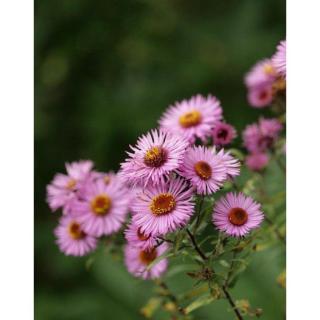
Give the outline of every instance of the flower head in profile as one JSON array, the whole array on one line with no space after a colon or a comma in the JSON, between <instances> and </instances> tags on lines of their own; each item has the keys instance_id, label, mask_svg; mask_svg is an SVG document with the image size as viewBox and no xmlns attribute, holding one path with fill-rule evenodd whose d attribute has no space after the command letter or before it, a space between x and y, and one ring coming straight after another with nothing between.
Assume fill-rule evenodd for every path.
<instances>
[{"instance_id":1,"label":"flower head in profile","mask_svg":"<svg viewBox=\"0 0 320 320\"><path fill-rule=\"evenodd\" d=\"M216 97L209 95L208 97L204 97L201 95L196 95L187 100L185 100L178 102L174 105L169 107L162 117L159 122L161 129L165 131L180 135L186 139L191 143L194 143L197 138L204 141L210 136L213 128L215 127L216 123L222 119L222 109L219 101Z\"/></svg>"},{"instance_id":2,"label":"flower head in profile","mask_svg":"<svg viewBox=\"0 0 320 320\"><path fill-rule=\"evenodd\" d=\"M267 85L263 85L252 88L249 89L247 98L250 105L255 108L263 108L269 106L273 100L274 96L273 94L274 90L273 89L273 85L269 84L265 84Z\"/></svg>"},{"instance_id":3,"label":"flower head in profile","mask_svg":"<svg viewBox=\"0 0 320 320\"><path fill-rule=\"evenodd\" d=\"M101 179L87 184L85 190L82 195L82 200L74 203L72 210L74 214L81 223L85 232L91 235L98 237L111 234L118 231L122 226L128 212L128 204L127 189L121 186L121 184L112 184L106 185Z\"/></svg>"},{"instance_id":4,"label":"flower head in profile","mask_svg":"<svg viewBox=\"0 0 320 320\"><path fill-rule=\"evenodd\" d=\"M286 78L286 40L282 40L277 47L277 51L276 52L273 56L272 58L272 62L278 74L279 74L283 77Z\"/></svg>"},{"instance_id":5,"label":"flower head in profile","mask_svg":"<svg viewBox=\"0 0 320 320\"><path fill-rule=\"evenodd\" d=\"M119 173L124 182L134 186L136 185L144 187L149 184L156 185L162 183L164 183L172 171L176 170L181 165L188 143L184 138L161 131L154 130L139 138L136 146L131 148L133 152L128 152L129 157L125 162L121 164L121 169Z\"/></svg>"},{"instance_id":6,"label":"flower head in profile","mask_svg":"<svg viewBox=\"0 0 320 320\"><path fill-rule=\"evenodd\" d=\"M135 276L141 278L145 280L150 279L155 279L160 277L166 270L168 265L168 261L166 258L162 259L150 268L147 267L156 259L165 253L168 248L166 243L161 244L159 247L155 247L149 250L142 250L134 246L133 247L130 243L125 246L124 252L125 256L125 264L129 272Z\"/></svg>"},{"instance_id":7,"label":"flower head in profile","mask_svg":"<svg viewBox=\"0 0 320 320\"><path fill-rule=\"evenodd\" d=\"M188 186L187 182L180 178L175 179L171 179L167 182L156 186L151 186L141 192L132 206L135 213L132 218L133 223L140 228L141 233L155 236L168 233L186 225L193 213L194 205L192 198L193 194L193 190Z\"/></svg>"},{"instance_id":8,"label":"flower head in profile","mask_svg":"<svg viewBox=\"0 0 320 320\"><path fill-rule=\"evenodd\" d=\"M235 128L231 125L227 123L223 122L218 122L214 128L212 134L213 139L213 143L218 146L224 146L230 144L232 141L236 136L236 132Z\"/></svg>"},{"instance_id":9,"label":"flower head in profile","mask_svg":"<svg viewBox=\"0 0 320 320\"><path fill-rule=\"evenodd\" d=\"M210 149L202 146L195 146L189 148L186 153L184 162L180 169L179 173L184 177L191 182L192 186L196 189L197 193L200 194L207 195L215 192L222 186L224 182L227 178L227 170L220 157L212 153Z\"/></svg>"},{"instance_id":10,"label":"flower head in profile","mask_svg":"<svg viewBox=\"0 0 320 320\"><path fill-rule=\"evenodd\" d=\"M133 223L131 223L125 231L125 237L129 244L142 250L146 250L147 251L151 249L156 246L157 242L157 241L156 237L149 235L151 234L146 234L141 232L141 228L137 226Z\"/></svg>"},{"instance_id":11,"label":"flower head in profile","mask_svg":"<svg viewBox=\"0 0 320 320\"><path fill-rule=\"evenodd\" d=\"M57 227L54 232L57 238L56 242L58 245L61 251L67 255L76 256L83 256L96 249L97 244L97 240L95 237L91 236L84 232L82 226L79 221L75 218L70 216L62 216Z\"/></svg>"},{"instance_id":12,"label":"flower head in profile","mask_svg":"<svg viewBox=\"0 0 320 320\"><path fill-rule=\"evenodd\" d=\"M260 208L260 204L254 201L251 197L247 197L241 193L238 194L234 193L228 193L225 197L221 198L216 204L213 213L212 220L214 225L221 231L225 233L230 236L240 237L245 235L251 230L260 226L264 218L264 216Z\"/></svg>"},{"instance_id":13,"label":"flower head in profile","mask_svg":"<svg viewBox=\"0 0 320 320\"><path fill-rule=\"evenodd\" d=\"M260 171L264 169L268 164L269 160L269 157L267 153L251 153L253 154L249 154L246 158L245 163L248 168L253 171Z\"/></svg>"},{"instance_id":14,"label":"flower head in profile","mask_svg":"<svg viewBox=\"0 0 320 320\"><path fill-rule=\"evenodd\" d=\"M60 208L64 208L64 213L68 213L71 205L77 194L84 184L91 176L91 171L93 167L93 161L80 161L78 162L66 163L66 168L67 174L62 174L60 173L56 174L53 180L47 187L47 201L52 211L54 211Z\"/></svg>"}]
</instances>

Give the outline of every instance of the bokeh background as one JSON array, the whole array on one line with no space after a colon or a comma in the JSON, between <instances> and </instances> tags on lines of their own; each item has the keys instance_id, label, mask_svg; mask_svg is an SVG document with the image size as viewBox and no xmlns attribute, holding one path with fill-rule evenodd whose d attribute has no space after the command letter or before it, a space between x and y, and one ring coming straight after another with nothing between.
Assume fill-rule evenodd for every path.
<instances>
[{"instance_id":1,"label":"bokeh background","mask_svg":"<svg viewBox=\"0 0 320 320\"><path fill-rule=\"evenodd\" d=\"M253 63L272 54L278 41L285 38L285 0L227 0L212 1L171 0L101 1L79 0L58 1L52 0L35 0L35 7L35 257L35 316L37 320L141 319L138 310L151 295L151 284L138 281L128 275L121 262L99 252L90 268L86 258L77 259L63 256L55 245L52 231L56 224L58 216L50 213L45 202L45 187L55 173L64 171L64 162L82 159L92 159L99 170L117 170L129 143L134 143L138 135L156 126L158 118L169 104L197 93L216 95L222 103L226 120L234 125L239 132L249 123L268 112L250 108L246 101L246 91L243 85L243 76ZM284 319L284 293L274 281L284 265L284 250L276 246L256 255L249 267L233 292L236 298L248 298L253 305L264 308L264 319ZM220 320L233 319L233 314L225 311L227 306L223 300L196 311L196 319L211 319ZM183 274L170 279L172 288L176 292L190 285ZM237 144L242 145L239 138Z\"/></svg>"}]
</instances>

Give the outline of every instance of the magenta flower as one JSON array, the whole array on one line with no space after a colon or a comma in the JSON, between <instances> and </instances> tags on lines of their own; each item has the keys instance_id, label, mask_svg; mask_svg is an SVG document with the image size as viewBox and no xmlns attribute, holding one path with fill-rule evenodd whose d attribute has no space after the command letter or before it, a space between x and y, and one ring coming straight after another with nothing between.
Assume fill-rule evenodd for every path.
<instances>
[{"instance_id":1,"label":"magenta flower","mask_svg":"<svg viewBox=\"0 0 320 320\"><path fill-rule=\"evenodd\" d=\"M51 210L54 211L60 208L64 208L64 213L68 213L70 210L70 206L79 191L87 180L90 179L91 171L93 167L93 161L80 161L78 162L66 163L66 167L67 175L58 173L55 176L53 180L47 187L47 201Z\"/></svg>"},{"instance_id":2,"label":"magenta flower","mask_svg":"<svg viewBox=\"0 0 320 320\"><path fill-rule=\"evenodd\" d=\"M269 106L273 100L273 89L271 84L265 84L267 85L258 86L253 88L249 88L247 99L248 97L248 100L249 104L253 107L257 108L261 108Z\"/></svg>"},{"instance_id":3,"label":"magenta flower","mask_svg":"<svg viewBox=\"0 0 320 320\"><path fill-rule=\"evenodd\" d=\"M208 97L204 97L201 95L195 95L189 100L185 100L178 102L174 105L169 107L162 117L159 122L161 129L167 132L177 134L187 139L190 143L194 143L197 137L204 142L208 136L209 138L214 127L215 127L216 123L222 119L222 109L219 101L216 97L209 95Z\"/></svg>"},{"instance_id":4,"label":"magenta flower","mask_svg":"<svg viewBox=\"0 0 320 320\"><path fill-rule=\"evenodd\" d=\"M154 265L148 270L148 266L157 258L165 253L168 248L167 244L164 243L158 247L145 251L138 248L129 244L126 245L124 250L125 256L125 264L129 272L135 276L141 278L145 280L150 279L154 279L158 278L166 271L168 264L168 260L165 258L161 260Z\"/></svg>"},{"instance_id":5,"label":"magenta flower","mask_svg":"<svg viewBox=\"0 0 320 320\"><path fill-rule=\"evenodd\" d=\"M97 240L96 238L85 233L80 223L76 218L68 216L62 216L58 226L54 232L57 238L56 242L62 252L63 252L67 255L78 256L83 256L96 249L97 244Z\"/></svg>"},{"instance_id":6,"label":"magenta flower","mask_svg":"<svg viewBox=\"0 0 320 320\"><path fill-rule=\"evenodd\" d=\"M227 178L227 171L225 166L220 157L214 154L213 154L211 150L202 146L195 146L189 148L186 153L184 162L179 171L180 175L184 177L191 182L192 186L196 189L197 193L205 195L210 194L215 192L222 186L224 182Z\"/></svg>"},{"instance_id":7,"label":"magenta flower","mask_svg":"<svg viewBox=\"0 0 320 320\"><path fill-rule=\"evenodd\" d=\"M133 223L140 227L140 232L156 236L160 234L166 234L186 225L193 213L194 205L192 199L193 191L183 179L178 178L176 179L170 179L168 182L160 184L156 186L151 186L141 192L132 206L135 213L132 218Z\"/></svg>"},{"instance_id":8,"label":"magenta flower","mask_svg":"<svg viewBox=\"0 0 320 320\"><path fill-rule=\"evenodd\" d=\"M225 197L221 198L216 204L213 214L212 219L214 225L221 231L231 236L240 237L245 235L252 229L259 227L265 217L260 209L260 204L256 203L251 197L247 197L241 193L237 194L233 193L228 193Z\"/></svg>"},{"instance_id":9,"label":"magenta flower","mask_svg":"<svg viewBox=\"0 0 320 320\"><path fill-rule=\"evenodd\" d=\"M91 235L98 237L111 234L118 231L124 222L128 211L128 204L127 189L122 187L120 184L116 183L106 185L101 179L87 184L85 190L82 195L82 200L73 204L72 212L77 216L77 218L82 225L85 232Z\"/></svg>"},{"instance_id":10,"label":"magenta flower","mask_svg":"<svg viewBox=\"0 0 320 320\"><path fill-rule=\"evenodd\" d=\"M276 52L273 56L272 58L272 62L278 74L279 74L283 77L286 78L286 40L284 40L280 42L281 43L277 46L277 50Z\"/></svg>"},{"instance_id":11,"label":"magenta flower","mask_svg":"<svg viewBox=\"0 0 320 320\"><path fill-rule=\"evenodd\" d=\"M134 186L136 185L145 187L149 184L155 185L165 182L171 172L177 169L182 163L184 154L188 145L187 141L180 137L169 133L165 133L161 131L154 130L139 138L136 147L130 147L134 152L128 152L129 157L125 162L121 164L121 169L119 173L124 182Z\"/></svg>"},{"instance_id":12,"label":"magenta flower","mask_svg":"<svg viewBox=\"0 0 320 320\"><path fill-rule=\"evenodd\" d=\"M218 122L213 130L212 135L213 139L213 143L218 146L224 146L230 144L232 141L236 136L236 132L235 128L231 125L227 123L222 122Z\"/></svg>"},{"instance_id":13,"label":"magenta flower","mask_svg":"<svg viewBox=\"0 0 320 320\"><path fill-rule=\"evenodd\" d=\"M125 237L129 244L142 250L146 250L147 251L156 246L157 242L157 239L149 234L146 234L141 232L141 228L137 226L133 223L131 223L125 231Z\"/></svg>"},{"instance_id":14,"label":"magenta flower","mask_svg":"<svg viewBox=\"0 0 320 320\"><path fill-rule=\"evenodd\" d=\"M247 167L253 171L259 171L263 169L267 166L269 161L269 157L268 154L264 153L252 153L247 156L245 162Z\"/></svg>"}]
</instances>

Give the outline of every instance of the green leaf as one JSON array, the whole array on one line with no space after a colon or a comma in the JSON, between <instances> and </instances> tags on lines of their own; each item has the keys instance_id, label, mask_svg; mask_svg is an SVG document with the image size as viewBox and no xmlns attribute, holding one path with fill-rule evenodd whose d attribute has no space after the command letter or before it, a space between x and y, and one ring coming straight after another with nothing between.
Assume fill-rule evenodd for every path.
<instances>
[{"instance_id":1,"label":"green leaf","mask_svg":"<svg viewBox=\"0 0 320 320\"><path fill-rule=\"evenodd\" d=\"M185 308L185 313L188 314L197 309L201 307L209 304L215 300L217 299L215 298L210 295L206 294L206 295L201 296L190 304Z\"/></svg>"}]
</instances>

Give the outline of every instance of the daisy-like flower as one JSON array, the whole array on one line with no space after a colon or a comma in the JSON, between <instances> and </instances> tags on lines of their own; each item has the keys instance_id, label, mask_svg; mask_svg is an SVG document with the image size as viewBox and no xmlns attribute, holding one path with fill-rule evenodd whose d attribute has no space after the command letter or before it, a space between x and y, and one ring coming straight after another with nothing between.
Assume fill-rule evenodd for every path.
<instances>
[{"instance_id":1,"label":"daisy-like flower","mask_svg":"<svg viewBox=\"0 0 320 320\"><path fill-rule=\"evenodd\" d=\"M167 182L156 186L151 186L141 192L132 206L135 213L132 218L133 223L140 227L140 232L146 234L150 234L154 236L171 232L186 225L193 213L194 205L192 198L193 192L192 188L189 187L187 182L180 178L175 179L171 179Z\"/></svg>"},{"instance_id":2,"label":"daisy-like flower","mask_svg":"<svg viewBox=\"0 0 320 320\"><path fill-rule=\"evenodd\" d=\"M230 144L232 141L236 136L236 132L235 128L231 125L227 123L221 122L218 122L213 130L212 135L214 144L220 146L224 146Z\"/></svg>"},{"instance_id":3,"label":"daisy-like flower","mask_svg":"<svg viewBox=\"0 0 320 320\"><path fill-rule=\"evenodd\" d=\"M164 258L154 265L148 270L148 265L154 261L155 259L164 254L168 247L166 243L164 243L158 247L154 248L147 251L128 244L125 247L125 264L129 272L135 276L141 278L145 280L150 279L154 279L158 278L166 271L168 264L168 259Z\"/></svg>"},{"instance_id":4,"label":"daisy-like flower","mask_svg":"<svg viewBox=\"0 0 320 320\"><path fill-rule=\"evenodd\" d=\"M252 107L259 108L263 108L269 106L273 100L273 94L274 92L273 85L269 84L265 84L267 85L258 86L253 88L249 88L248 94L247 98L249 103Z\"/></svg>"},{"instance_id":5,"label":"daisy-like flower","mask_svg":"<svg viewBox=\"0 0 320 320\"><path fill-rule=\"evenodd\" d=\"M157 245L156 237L151 236L150 234L146 234L141 232L141 228L137 226L133 223L131 223L125 231L125 237L129 244L142 250L146 250L147 251L151 249Z\"/></svg>"},{"instance_id":6,"label":"daisy-like flower","mask_svg":"<svg viewBox=\"0 0 320 320\"><path fill-rule=\"evenodd\" d=\"M64 213L69 213L69 206L75 198L77 193L82 187L85 182L90 178L93 165L93 161L80 161L78 162L66 163L66 167L67 175L58 173L55 176L53 180L47 187L47 201L52 211L55 211L60 208L64 206Z\"/></svg>"},{"instance_id":7,"label":"daisy-like flower","mask_svg":"<svg viewBox=\"0 0 320 320\"><path fill-rule=\"evenodd\" d=\"M239 175L240 173L240 165L241 167L239 160L233 157L230 153L231 152L225 152L223 148L217 152L216 147L214 146L210 149L212 153L218 157L225 168L226 170L227 177L232 179Z\"/></svg>"},{"instance_id":8,"label":"daisy-like flower","mask_svg":"<svg viewBox=\"0 0 320 320\"><path fill-rule=\"evenodd\" d=\"M259 171L263 169L267 166L269 161L269 157L268 154L264 153L252 153L254 154L249 154L246 158L245 162L247 167L253 171Z\"/></svg>"},{"instance_id":9,"label":"daisy-like flower","mask_svg":"<svg viewBox=\"0 0 320 320\"><path fill-rule=\"evenodd\" d=\"M186 153L184 161L179 171L180 175L184 177L189 180L196 190L198 194L207 195L216 192L223 184L223 183L227 178L227 171L225 166L220 157L211 152L211 150L205 147L201 146L195 146L189 148Z\"/></svg>"},{"instance_id":10,"label":"daisy-like flower","mask_svg":"<svg viewBox=\"0 0 320 320\"><path fill-rule=\"evenodd\" d=\"M237 194L233 193L228 193L225 197L221 198L217 203L214 209L212 219L214 225L221 231L231 236L240 237L245 235L252 229L259 227L263 220L264 216L260 208L260 204L254 201L251 197L247 197L241 193Z\"/></svg>"},{"instance_id":11,"label":"daisy-like flower","mask_svg":"<svg viewBox=\"0 0 320 320\"><path fill-rule=\"evenodd\" d=\"M271 60L272 59L266 59L261 61L260 61L252 67L252 68L245 76L245 83L248 88L254 88L261 87L263 86L272 84L274 80L275 80L277 76L277 72Z\"/></svg>"},{"instance_id":12,"label":"daisy-like flower","mask_svg":"<svg viewBox=\"0 0 320 320\"><path fill-rule=\"evenodd\" d=\"M251 124L246 127L243 133L243 138L244 144L248 151L252 153L259 153L264 152L268 149L272 147L274 143L279 136L280 131L282 130L282 126L280 122L276 119L265 119L261 118L258 123Z\"/></svg>"},{"instance_id":13,"label":"daisy-like flower","mask_svg":"<svg viewBox=\"0 0 320 320\"><path fill-rule=\"evenodd\" d=\"M286 78L286 40L282 40L277 47L277 51L276 52L273 56L272 58L272 62L278 74L279 74L283 77Z\"/></svg>"},{"instance_id":14,"label":"daisy-like flower","mask_svg":"<svg viewBox=\"0 0 320 320\"><path fill-rule=\"evenodd\" d=\"M78 256L83 256L96 249L97 243L97 239L94 237L89 235L84 232L81 224L76 218L68 216L62 216L58 226L54 232L57 238L56 242L62 252L63 252L67 255Z\"/></svg>"},{"instance_id":15,"label":"daisy-like flower","mask_svg":"<svg viewBox=\"0 0 320 320\"><path fill-rule=\"evenodd\" d=\"M195 95L189 100L185 100L178 102L174 105L169 107L162 117L159 122L161 129L167 132L171 132L179 135L187 139L190 143L194 143L197 137L198 138L205 142L207 137L210 137L212 130L218 121L222 120L222 109L219 101L216 97L209 95L208 97L204 97L201 95Z\"/></svg>"},{"instance_id":16,"label":"daisy-like flower","mask_svg":"<svg viewBox=\"0 0 320 320\"><path fill-rule=\"evenodd\" d=\"M124 222L128 211L128 203L127 190L119 184L112 184L107 185L101 180L99 180L86 184L85 190L82 195L82 200L75 203L73 205L72 211L82 225L85 232L93 236L99 237L103 235L108 235L118 231Z\"/></svg>"},{"instance_id":17,"label":"daisy-like flower","mask_svg":"<svg viewBox=\"0 0 320 320\"><path fill-rule=\"evenodd\" d=\"M128 152L129 157L125 162L121 164L121 169L119 173L124 182L134 186L136 185L145 187L149 184L155 185L165 182L171 172L177 169L182 163L184 154L188 145L187 141L181 137L160 131L154 130L139 138L136 146L131 148L134 152Z\"/></svg>"}]
</instances>

